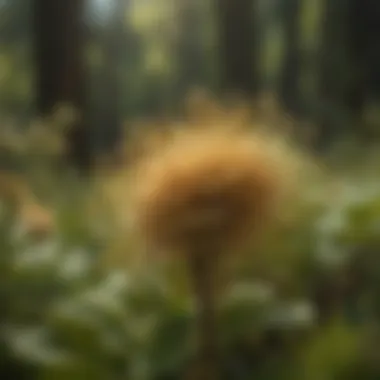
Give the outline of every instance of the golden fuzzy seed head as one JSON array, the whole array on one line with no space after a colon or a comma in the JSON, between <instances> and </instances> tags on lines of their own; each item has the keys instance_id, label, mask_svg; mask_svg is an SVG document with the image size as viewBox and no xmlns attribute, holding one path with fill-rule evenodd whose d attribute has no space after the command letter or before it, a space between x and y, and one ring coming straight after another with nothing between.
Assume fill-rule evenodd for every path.
<instances>
[{"instance_id":1,"label":"golden fuzzy seed head","mask_svg":"<svg viewBox=\"0 0 380 380\"><path fill-rule=\"evenodd\" d=\"M143 239L149 244L158 249L181 251L190 251L205 249L215 252L227 251L244 243L260 231L267 221L276 216L276 206L284 192L291 173L279 146L257 132L251 133L226 129L182 130L172 135L170 140L144 159L137 167L132 182L134 213L133 226L137 227Z\"/></svg>"}]
</instances>

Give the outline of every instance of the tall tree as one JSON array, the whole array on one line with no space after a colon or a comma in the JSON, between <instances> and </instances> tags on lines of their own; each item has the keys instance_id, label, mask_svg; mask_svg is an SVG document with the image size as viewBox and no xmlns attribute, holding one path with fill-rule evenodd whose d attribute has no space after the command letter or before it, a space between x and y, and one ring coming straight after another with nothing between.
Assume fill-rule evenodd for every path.
<instances>
[{"instance_id":1,"label":"tall tree","mask_svg":"<svg viewBox=\"0 0 380 380\"><path fill-rule=\"evenodd\" d=\"M366 87L368 86L369 63L367 62L368 54L371 48L371 36L369 35L371 20L371 7L369 3L374 3L373 1L361 0L363 1L353 0L349 0L348 3L347 38L349 61L351 72L351 77L345 99L347 105L350 109L355 121L359 121L361 117L365 100Z\"/></svg>"},{"instance_id":2,"label":"tall tree","mask_svg":"<svg viewBox=\"0 0 380 380\"><path fill-rule=\"evenodd\" d=\"M256 36L254 30L255 0L216 0L217 10L217 25L219 40L218 42L220 51L219 59L220 65L222 87L224 91L228 91L239 92L249 96L253 95L257 90L258 86L257 69L257 60L255 60Z\"/></svg>"},{"instance_id":3,"label":"tall tree","mask_svg":"<svg viewBox=\"0 0 380 380\"><path fill-rule=\"evenodd\" d=\"M300 110L300 106L299 82L301 53L299 43L299 33L300 35L299 24L300 0L288 0L288 1L281 2L280 18L281 17L283 26L285 41L285 51L283 63L281 71L279 87L279 96L287 111L293 114L297 114Z\"/></svg>"},{"instance_id":4,"label":"tall tree","mask_svg":"<svg viewBox=\"0 0 380 380\"><path fill-rule=\"evenodd\" d=\"M323 30L323 42L321 58L320 98L323 104L323 112L321 112L321 122L322 133L330 139L332 135L337 135L338 130L349 127L355 131L361 136L366 136L369 130L365 128L363 117L368 101L376 102L380 100L379 72L378 68L380 64L380 49L377 42L380 35L380 26L378 22L380 14L380 3L373 0L337 0L333 2L326 0Z\"/></svg>"},{"instance_id":5,"label":"tall tree","mask_svg":"<svg viewBox=\"0 0 380 380\"><path fill-rule=\"evenodd\" d=\"M101 29L99 42L103 53L103 63L99 73L99 81L95 84L98 87L97 92L95 108L93 113L94 119L93 123L95 130L95 136L94 147L96 152L108 153L113 150L120 137L122 124L121 105L122 68L125 40L128 40L127 31L125 31L125 12L126 0L112 0L110 3L110 9L109 16Z\"/></svg>"},{"instance_id":6,"label":"tall tree","mask_svg":"<svg viewBox=\"0 0 380 380\"><path fill-rule=\"evenodd\" d=\"M348 18L348 45L352 72L349 90L347 93L346 102L351 111L353 120L359 125L363 126L363 122L362 118L367 102L374 102L378 104L380 100L379 68L380 62L380 48L378 42L380 35L380 26L379 22L380 12L380 2L373 0L348 0L349 11Z\"/></svg>"},{"instance_id":7,"label":"tall tree","mask_svg":"<svg viewBox=\"0 0 380 380\"><path fill-rule=\"evenodd\" d=\"M66 0L62 1L42 0L34 0L34 24L36 79L36 89L37 95L36 104L38 113L43 116L51 114L60 103L69 104L78 111L81 117L69 136L70 158L82 168L87 167L90 163L90 151L88 143L88 136L84 114L85 106L85 71L83 54L84 34L83 12L85 0Z\"/></svg>"},{"instance_id":8,"label":"tall tree","mask_svg":"<svg viewBox=\"0 0 380 380\"><path fill-rule=\"evenodd\" d=\"M335 139L340 129L347 128L346 118L348 110L344 100L348 90L349 83L352 79L353 69L352 61L349 57L347 49L349 41L348 36L348 29L350 25L348 17L349 11L347 0L336 0L334 1L324 0L323 16L321 18L321 42L318 57L319 64L318 73L318 101L314 111L314 117L319 126L319 145L323 148Z\"/></svg>"},{"instance_id":9,"label":"tall tree","mask_svg":"<svg viewBox=\"0 0 380 380\"><path fill-rule=\"evenodd\" d=\"M188 91L190 87L197 87L203 85L202 74L203 74L204 60L202 48L202 29L200 13L201 9L198 1L192 0L184 0L178 3L178 27L179 31L177 39L176 54L178 69L175 95L181 97Z\"/></svg>"}]
</instances>

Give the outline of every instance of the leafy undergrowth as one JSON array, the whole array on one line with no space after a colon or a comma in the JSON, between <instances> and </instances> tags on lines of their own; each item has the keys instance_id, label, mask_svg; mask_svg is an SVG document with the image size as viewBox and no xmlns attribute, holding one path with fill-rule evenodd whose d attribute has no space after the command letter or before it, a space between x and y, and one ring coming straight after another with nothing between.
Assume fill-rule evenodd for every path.
<instances>
[{"instance_id":1,"label":"leafy undergrowth","mask_svg":"<svg viewBox=\"0 0 380 380\"><path fill-rule=\"evenodd\" d=\"M194 354L193 323L195 312L191 296L182 285L185 274L176 267L175 277L167 274L168 268L147 264L139 271L127 265L114 269L103 264L109 243L106 232L102 235L89 214L86 201L91 191L72 180L72 190L54 202L58 228L44 241L35 241L21 232L12 213L4 204L1 216L1 301L2 375L20 378L57 379L180 379L190 364ZM226 379L294 380L377 379L380 373L375 342L379 330L380 302L380 192L373 174L335 181L314 183L299 205L298 217L287 226L272 232L260 252L244 257L236 267L234 277L223 300L221 315L222 367ZM134 245L123 244L121 255L134 255Z\"/></svg>"},{"instance_id":2,"label":"leafy undergrowth","mask_svg":"<svg viewBox=\"0 0 380 380\"><path fill-rule=\"evenodd\" d=\"M97 195L95 183L85 183L66 170L56 153L42 152L38 142L36 150L40 153L33 155L26 144L14 142L24 170L24 176L33 188L36 200L41 200L54 219L56 225L44 239L36 239L23 228L18 210L6 202L1 205L0 222L0 302L1 374L4 378L31 379L104 379L159 380L182 379L190 367L195 353L194 334L195 306L187 285L185 269L175 263L162 263L158 260L145 260L136 241L117 228L109 218L108 207ZM362 153L356 154L364 164L358 165L351 148L345 147L337 158L329 159L328 166L335 168L332 175L310 179L297 204L290 205L296 216L280 228L270 231L261 248L231 263L233 274L221 305L220 315L221 367L226 379L247 380L374 380L380 378L380 368L377 345L380 323L380 184L378 173L380 158L369 154L365 162ZM101 180L108 181L105 174Z\"/></svg>"}]
</instances>

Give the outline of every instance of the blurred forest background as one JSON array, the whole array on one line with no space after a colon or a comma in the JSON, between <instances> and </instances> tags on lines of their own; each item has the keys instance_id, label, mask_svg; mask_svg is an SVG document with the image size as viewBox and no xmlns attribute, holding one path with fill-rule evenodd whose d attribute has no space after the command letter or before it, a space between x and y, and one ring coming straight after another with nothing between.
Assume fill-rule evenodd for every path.
<instances>
[{"instance_id":1,"label":"blurred forest background","mask_svg":"<svg viewBox=\"0 0 380 380\"><path fill-rule=\"evenodd\" d=\"M1 0L1 115L16 118L22 123L37 115L49 113L57 103L68 102L84 112L88 131L85 145L91 145L91 152L110 147L117 141L123 122L137 116L167 112L171 113L192 87L206 87L217 93L228 90L239 91L252 98L259 93L269 92L274 94L288 113L300 120L313 123L323 144L355 130L357 136L371 140L377 134L378 70L380 53L376 41L380 28L377 23L378 5L372 1L339 0L334 2L311 0L238 1L233 4L229 1L119 0L71 1L56 3L45 1Z\"/></svg>"},{"instance_id":2,"label":"blurred forest background","mask_svg":"<svg viewBox=\"0 0 380 380\"><path fill-rule=\"evenodd\" d=\"M16 190L9 190L1 210L0 248L1 346L0 373L4 378L27 379L114 379L149 380L180 379L192 353L190 327L193 313L187 295L171 292L168 277L157 274L140 278L123 266L121 273L96 264L100 253L108 255L134 250L133 243L123 243L99 221L100 201L87 205L94 192L89 183L70 169L88 169L102 154L117 151L120 142L132 131L135 118L176 116L189 90L202 87L219 96L233 91L249 99L273 99L296 123L300 135L312 134L311 150L334 170L325 178L313 181L304 197L297 224L289 231L281 231L265 249L259 263L249 259L232 287L222 314L226 379L287 380L379 380L380 286L380 215L379 158L376 149L380 128L380 1L371 0L0 0L0 168L21 175L33 194L26 202L15 199L28 191L16 181ZM49 119L63 103L74 107L81 115L68 131L64 128L72 116L68 110ZM59 140L67 142L69 154L60 160ZM348 150L332 149L344 141L351 141ZM25 228L37 230L38 239L25 233ZM0 187L11 183L0 175ZM50 226L52 213L56 224L54 231Z\"/></svg>"}]
</instances>

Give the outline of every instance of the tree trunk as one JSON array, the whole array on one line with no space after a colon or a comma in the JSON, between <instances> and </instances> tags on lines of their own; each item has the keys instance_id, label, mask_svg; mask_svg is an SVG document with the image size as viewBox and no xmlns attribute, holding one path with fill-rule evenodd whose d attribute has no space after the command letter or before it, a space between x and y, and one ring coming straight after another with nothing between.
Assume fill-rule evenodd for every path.
<instances>
[{"instance_id":1,"label":"tree trunk","mask_svg":"<svg viewBox=\"0 0 380 380\"><path fill-rule=\"evenodd\" d=\"M99 89L94 112L94 124L96 132L95 149L96 153L112 153L120 139L122 126L121 105L122 67L123 59L123 49L125 48L124 33L124 14L125 0L115 0L113 3L114 8L111 16L101 33L102 34L101 43L104 56L104 62L100 74Z\"/></svg>"},{"instance_id":2,"label":"tree trunk","mask_svg":"<svg viewBox=\"0 0 380 380\"><path fill-rule=\"evenodd\" d=\"M347 35L348 47L348 51L352 73L348 92L345 100L347 105L352 112L355 121L359 122L361 117L365 100L365 94L368 81L368 71L369 65L367 61L371 40L368 34L369 28L368 22L370 21L369 4L368 0L350 0L348 3L348 31Z\"/></svg>"},{"instance_id":3,"label":"tree trunk","mask_svg":"<svg viewBox=\"0 0 380 380\"><path fill-rule=\"evenodd\" d=\"M179 31L177 41L176 51L178 70L176 85L174 94L177 99L182 97L188 93L188 91L195 87L199 88L202 84L202 76L204 63L202 53L201 38L202 40L201 20L199 14L199 4L193 0L182 0L179 4L178 16L179 20Z\"/></svg>"},{"instance_id":4,"label":"tree trunk","mask_svg":"<svg viewBox=\"0 0 380 380\"><path fill-rule=\"evenodd\" d=\"M283 3L282 8L281 17L283 21L284 29L286 50L282 68L279 86L279 95L286 111L294 115L295 113L297 115L300 110L299 82L300 68L300 62L301 56L299 44L299 20L300 0L290 0Z\"/></svg>"},{"instance_id":5,"label":"tree trunk","mask_svg":"<svg viewBox=\"0 0 380 380\"><path fill-rule=\"evenodd\" d=\"M220 51L219 58L221 74L221 82L223 91L241 93L247 96L251 96L255 94L258 86L257 79L257 71L256 62L254 58L256 45L255 40L256 36L253 28L254 24L254 10L255 0L217 0L217 19L218 25L219 47Z\"/></svg>"},{"instance_id":6,"label":"tree trunk","mask_svg":"<svg viewBox=\"0 0 380 380\"><path fill-rule=\"evenodd\" d=\"M350 59L353 67L353 74L346 100L347 106L351 109L352 119L356 125L353 126L357 129L360 128L360 135L372 139L371 132L363 117L367 103L378 104L380 100L379 70L380 60L380 49L378 43L378 39L380 36L380 26L378 21L380 14L380 2L373 0L349 0L349 25L348 38Z\"/></svg>"},{"instance_id":7,"label":"tree trunk","mask_svg":"<svg viewBox=\"0 0 380 380\"><path fill-rule=\"evenodd\" d=\"M88 142L88 132L86 128L86 121L84 116L85 104L84 51L83 47L84 41L84 24L83 20L84 0L66 0L62 1L42 0L34 0L34 22L36 81L36 91L37 95L36 104L38 113L42 116L48 116L61 104L68 104L73 107L79 112L80 118L68 137L69 141L69 158L82 169L90 164L90 152Z\"/></svg>"},{"instance_id":8,"label":"tree trunk","mask_svg":"<svg viewBox=\"0 0 380 380\"><path fill-rule=\"evenodd\" d=\"M333 1L325 0L324 4L323 15L321 18L322 26L321 46L319 51L318 90L318 103L313 111L313 118L318 123L319 129L319 133L317 145L322 150L329 146L336 138L340 129L347 128L346 116L348 111L347 107L344 103L344 97L347 93L349 84L352 76L352 69L347 52L348 13L347 0L339 0Z\"/></svg>"}]
</instances>

